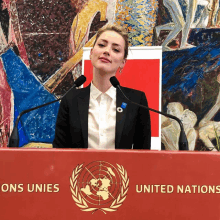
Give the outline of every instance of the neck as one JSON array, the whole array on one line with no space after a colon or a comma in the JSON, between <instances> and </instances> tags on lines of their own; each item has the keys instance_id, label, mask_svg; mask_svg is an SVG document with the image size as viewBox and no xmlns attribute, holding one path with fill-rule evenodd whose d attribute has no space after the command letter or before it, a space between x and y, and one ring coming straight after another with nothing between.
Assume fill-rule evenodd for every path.
<instances>
[{"instance_id":1,"label":"neck","mask_svg":"<svg viewBox=\"0 0 220 220\"><path fill-rule=\"evenodd\" d=\"M110 80L111 77L116 75L114 74L116 73L96 73L94 70L93 75L93 83L96 87L98 89L103 93L104 93L112 86Z\"/></svg>"}]
</instances>

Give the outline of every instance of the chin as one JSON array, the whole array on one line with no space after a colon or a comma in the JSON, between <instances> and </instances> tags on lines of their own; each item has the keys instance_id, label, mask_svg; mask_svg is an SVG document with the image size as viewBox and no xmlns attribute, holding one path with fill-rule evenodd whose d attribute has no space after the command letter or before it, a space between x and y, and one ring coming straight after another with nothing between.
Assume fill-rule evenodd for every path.
<instances>
[{"instance_id":1,"label":"chin","mask_svg":"<svg viewBox=\"0 0 220 220\"><path fill-rule=\"evenodd\" d=\"M109 67L110 66L102 65L95 65L92 67L99 71L102 75L105 74L110 74L118 72L117 71L117 69Z\"/></svg>"},{"instance_id":2,"label":"chin","mask_svg":"<svg viewBox=\"0 0 220 220\"><path fill-rule=\"evenodd\" d=\"M110 74L116 71L113 70L108 68L102 67L98 68L97 69L101 72L99 73Z\"/></svg>"}]
</instances>

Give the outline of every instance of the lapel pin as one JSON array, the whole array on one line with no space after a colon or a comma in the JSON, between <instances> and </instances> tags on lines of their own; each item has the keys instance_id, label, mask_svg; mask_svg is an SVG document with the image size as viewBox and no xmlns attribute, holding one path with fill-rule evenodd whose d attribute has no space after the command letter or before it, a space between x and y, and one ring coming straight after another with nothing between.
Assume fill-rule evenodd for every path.
<instances>
[{"instance_id":1,"label":"lapel pin","mask_svg":"<svg viewBox=\"0 0 220 220\"><path fill-rule=\"evenodd\" d=\"M121 108L124 109L125 109L127 105L127 103L123 102L122 101Z\"/></svg>"},{"instance_id":2,"label":"lapel pin","mask_svg":"<svg viewBox=\"0 0 220 220\"><path fill-rule=\"evenodd\" d=\"M121 107L117 107L117 112L119 112L119 113L123 112L123 109Z\"/></svg>"}]
</instances>

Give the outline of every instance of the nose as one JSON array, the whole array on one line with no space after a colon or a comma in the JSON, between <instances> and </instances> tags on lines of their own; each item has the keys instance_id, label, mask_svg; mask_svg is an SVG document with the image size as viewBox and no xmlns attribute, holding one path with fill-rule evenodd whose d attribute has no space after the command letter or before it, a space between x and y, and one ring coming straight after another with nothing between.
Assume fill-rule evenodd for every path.
<instances>
[{"instance_id":1,"label":"nose","mask_svg":"<svg viewBox=\"0 0 220 220\"><path fill-rule=\"evenodd\" d=\"M110 48L109 47L105 47L104 55L105 54L106 55L110 55Z\"/></svg>"}]
</instances>

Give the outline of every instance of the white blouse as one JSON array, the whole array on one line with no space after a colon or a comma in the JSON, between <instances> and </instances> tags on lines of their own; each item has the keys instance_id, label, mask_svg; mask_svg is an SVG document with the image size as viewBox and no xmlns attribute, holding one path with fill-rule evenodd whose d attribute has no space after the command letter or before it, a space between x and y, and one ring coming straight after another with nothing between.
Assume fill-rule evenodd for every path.
<instances>
[{"instance_id":1,"label":"white blouse","mask_svg":"<svg viewBox=\"0 0 220 220\"><path fill-rule=\"evenodd\" d=\"M93 149L115 149L115 139L116 119L116 90L113 86L108 89L109 90L104 93L100 92L91 82L90 93L89 109L88 122L88 148Z\"/></svg>"}]
</instances>

